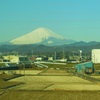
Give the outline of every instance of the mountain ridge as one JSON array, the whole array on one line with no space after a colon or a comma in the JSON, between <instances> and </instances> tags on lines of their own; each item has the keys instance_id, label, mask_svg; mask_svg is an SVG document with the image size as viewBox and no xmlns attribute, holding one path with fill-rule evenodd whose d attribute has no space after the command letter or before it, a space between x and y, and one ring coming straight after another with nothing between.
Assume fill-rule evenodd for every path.
<instances>
[{"instance_id":1,"label":"mountain ridge","mask_svg":"<svg viewBox=\"0 0 100 100\"><path fill-rule=\"evenodd\" d=\"M71 46L89 46L96 45L100 44L100 42L93 41L87 42L81 41L76 42L69 45Z\"/></svg>"},{"instance_id":2,"label":"mountain ridge","mask_svg":"<svg viewBox=\"0 0 100 100\"><path fill-rule=\"evenodd\" d=\"M81 50L85 52L91 52L92 49L100 49L100 42L96 44L91 43L93 44L91 46L90 44L86 46L87 45L81 46L83 45L77 46L79 45L75 46L76 45L72 46L71 44L67 45L63 45L51 46L47 46L42 44L38 45L28 44L30 45L1 45L0 48L0 52L5 52L3 53L8 52L14 52L12 51L17 52L20 54L31 54L32 52L35 53L51 53L49 52L54 53L56 49L56 53L57 51L58 53L63 51L63 47L66 52L70 52L74 51Z\"/></svg>"}]
</instances>

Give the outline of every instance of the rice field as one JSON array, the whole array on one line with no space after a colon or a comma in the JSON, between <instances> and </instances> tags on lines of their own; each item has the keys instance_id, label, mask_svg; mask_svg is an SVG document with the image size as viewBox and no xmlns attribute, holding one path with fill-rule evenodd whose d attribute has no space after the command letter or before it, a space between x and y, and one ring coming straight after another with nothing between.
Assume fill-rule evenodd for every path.
<instances>
[{"instance_id":1,"label":"rice field","mask_svg":"<svg viewBox=\"0 0 100 100\"><path fill-rule=\"evenodd\" d=\"M100 76L90 76L97 79L100 79Z\"/></svg>"},{"instance_id":2,"label":"rice field","mask_svg":"<svg viewBox=\"0 0 100 100\"><path fill-rule=\"evenodd\" d=\"M29 70L25 71L25 75L23 70L23 74L26 76L22 76L20 77L14 78L6 82L8 83L5 84L10 85L8 84L12 85L12 83L24 83L11 87L8 88L10 89L1 89L0 92L0 100L33 100L99 100L100 96L100 85L98 84L93 83L90 81L77 76L72 75L63 70L48 69L46 70ZM21 72L19 70L15 72L17 73ZM94 77L93 75L92 77ZM2 87L2 84L1 85Z\"/></svg>"},{"instance_id":3,"label":"rice field","mask_svg":"<svg viewBox=\"0 0 100 100\"><path fill-rule=\"evenodd\" d=\"M24 76L14 79L13 79L8 82L23 82L25 83L21 85L10 89L25 90L70 90L74 91L78 90L80 91L87 90L91 91L90 90L94 91L96 90L100 90L100 85L96 84L93 83L80 77L76 76L69 75L68 72L66 75L65 72L61 70L57 70L57 74L56 75L56 70L50 69L52 70L48 69L50 70L43 71L43 74L42 72L39 74L31 76ZM50 75L50 73L54 73L53 74L55 73L55 75Z\"/></svg>"},{"instance_id":4,"label":"rice field","mask_svg":"<svg viewBox=\"0 0 100 100\"><path fill-rule=\"evenodd\" d=\"M23 91L13 90L9 90L5 92L0 96L0 100L99 100L100 98L100 92L96 91Z\"/></svg>"},{"instance_id":5,"label":"rice field","mask_svg":"<svg viewBox=\"0 0 100 100\"><path fill-rule=\"evenodd\" d=\"M18 74L25 75L23 74L30 75L36 75L43 71L44 70L4 70L2 71L1 69L0 74L4 73L9 75L10 74Z\"/></svg>"}]
</instances>

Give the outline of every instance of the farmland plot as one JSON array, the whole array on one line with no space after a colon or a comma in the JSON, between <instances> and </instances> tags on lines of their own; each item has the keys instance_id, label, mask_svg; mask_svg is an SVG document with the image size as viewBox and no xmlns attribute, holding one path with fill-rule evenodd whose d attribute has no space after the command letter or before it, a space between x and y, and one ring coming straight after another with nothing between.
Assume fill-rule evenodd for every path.
<instances>
[{"instance_id":1,"label":"farmland plot","mask_svg":"<svg viewBox=\"0 0 100 100\"><path fill-rule=\"evenodd\" d=\"M53 83L92 83L90 81L86 80L83 79L75 76L22 76L24 77L20 77L15 79L9 80L12 81L22 82L29 83L27 82L40 83L48 83L46 82Z\"/></svg>"},{"instance_id":2,"label":"farmland plot","mask_svg":"<svg viewBox=\"0 0 100 100\"><path fill-rule=\"evenodd\" d=\"M10 80L12 83L12 81L15 82L22 82L26 83L19 86L13 88L11 89L26 90L100 90L100 86L98 85L93 84L87 80L85 80L75 76L22 76L24 77L20 77L15 79Z\"/></svg>"},{"instance_id":3,"label":"farmland plot","mask_svg":"<svg viewBox=\"0 0 100 100\"><path fill-rule=\"evenodd\" d=\"M36 74L31 76L27 76L27 75L17 78L10 80L10 82L21 82L26 83L19 86L13 88L11 89L26 90L100 90L100 86L91 82L80 77L71 75L65 71L63 70L56 70L46 69L48 70L43 70L45 71L38 73L36 76Z\"/></svg>"},{"instance_id":4,"label":"farmland plot","mask_svg":"<svg viewBox=\"0 0 100 100\"><path fill-rule=\"evenodd\" d=\"M43 71L44 70L2 70L4 71L0 71L0 75L1 74L4 72L6 74L15 74L13 73L17 74L20 74L25 75L23 74L30 75L36 75Z\"/></svg>"},{"instance_id":5,"label":"farmland plot","mask_svg":"<svg viewBox=\"0 0 100 100\"><path fill-rule=\"evenodd\" d=\"M97 79L100 79L100 76L90 76Z\"/></svg>"},{"instance_id":6,"label":"farmland plot","mask_svg":"<svg viewBox=\"0 0 100 100\"><path fill-rule=\"evenodd\" d=\"M11 90L8 90L10 91L6 91L6 93L4 93L1 97L0 95L0 100L99 100L100 98L100 93L97 91L21 91L13 90L15 91Z\"/></svg>"},{"instance_id":7,"label":"farmland plot","mask_svg":"<svg viewBox=\"0 0 100 100\"><path fill-rule=\"evenodd\" d=\"M68 84L61 84L63 85L59 84L61 85L57 84L54 84L54 85L47 88L44 90L75 90L73 91L78 90L90 90L88 91L93 90L91 91L95 90L93 91L97 90L100 90L100 86L99 85L91 84L70 84L72 85Z\"/></svg>"},{"instance_id":8,"label":"farmland plot","mask_svg":"<svg viewBox=\"0 0 100 100\"><path fill-rule=\"evenodd\" d=\"M69 73L66 73L66 70L54 69L49 69L45 71L39 74L42 75L48 75L46 76L50 75L53 76L53 75L57 76L55 75L69 75Z\"/></svg>"}]
</instances>

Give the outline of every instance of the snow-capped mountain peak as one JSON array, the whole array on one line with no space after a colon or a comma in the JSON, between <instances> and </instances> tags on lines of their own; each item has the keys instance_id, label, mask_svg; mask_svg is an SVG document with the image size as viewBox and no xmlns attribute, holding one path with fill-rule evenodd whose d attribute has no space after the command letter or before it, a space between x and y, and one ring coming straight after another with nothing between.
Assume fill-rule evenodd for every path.
<instances>
[{"instance_id":1,"label":"snow-capped mountain peak","mask_svg":"<svg viewBox=\"0 0 100 100\"><path fill-rule=\"evenodd\" d=\"M29 33L17 38L10 41L10 43L14 44L18 44L16 45L21 44L55 44L53 43L57 44L61 43L62 45L62 42L66 42L66 43L63 44L66 44L67 42L68 41L66 39L59 35L55 33L49 29L45 28L39 28Z\"/></svg>"}]
</instances>

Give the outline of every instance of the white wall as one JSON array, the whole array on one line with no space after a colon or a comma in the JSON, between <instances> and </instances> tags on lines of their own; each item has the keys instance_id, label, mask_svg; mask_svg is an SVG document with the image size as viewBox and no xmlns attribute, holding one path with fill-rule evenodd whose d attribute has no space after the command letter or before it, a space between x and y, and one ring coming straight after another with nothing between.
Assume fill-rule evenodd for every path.
<instances>
[{"instance_id":1,"label":"white wall","mask_svg":"<svg viewBox=\"0 0 100 100\"><path fill-rule=\"evenodd\" d=\"M100 49L93 49L92 52L92 56L91 54L92 60L92 62L95 63L100 63Z\"/></svg>"}]
</instances>

